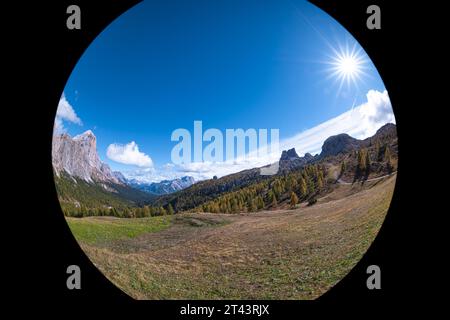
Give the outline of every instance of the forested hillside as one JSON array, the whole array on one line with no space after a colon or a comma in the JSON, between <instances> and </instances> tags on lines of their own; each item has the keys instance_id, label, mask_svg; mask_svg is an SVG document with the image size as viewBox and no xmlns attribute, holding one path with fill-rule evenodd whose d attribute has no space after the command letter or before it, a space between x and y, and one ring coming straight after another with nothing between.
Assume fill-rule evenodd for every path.
<instances>
[{"instance_id":1,"label":"forested hillside","mask_svg":"<svg viewBox=\"0 0 450 320\"><path fill-rule=\"evenodd\" d=\"M152 195L133 188L125 184L117 184L110 182L90 182L64 174L55 178L57 188L62 207L67 216L109 215L123 217L140 217L157 216L187 211L192 212L234 213L287 208L295 208L300 202L311 206L321 197L331 191L338 184L359 182L387 175L397 170L398 162L398 145L395 125L387 124L378 130L375 135L364 140L355 139L345 134L329 137L324 143L321 154L314 156L307 154L303 157L299 157L294 149L283 152L279 162L280 168L278 174L271 176L261 175L258 167L222 177L198 182L187 188L171 194L159 196Z\"/></svg>"}]
</instances>

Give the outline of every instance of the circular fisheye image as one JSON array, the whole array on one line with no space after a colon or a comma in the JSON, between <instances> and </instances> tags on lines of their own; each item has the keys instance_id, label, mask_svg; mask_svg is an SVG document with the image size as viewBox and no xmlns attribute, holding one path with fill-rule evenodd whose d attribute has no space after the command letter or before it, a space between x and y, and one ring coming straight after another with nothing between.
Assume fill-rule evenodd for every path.
<instances>
[{"instance_id":1,"label":"circular fisheye image","mask_svg":"<svg viewBox=\"0 0 450 320\"><path fill-rule=\"evenodd\" d=\"M157 0L140 3L119 17L98 36L82 56L68 80L57 107L53 131L52 156L54 178L60 204L71 232L92 263L114 284L135 299L315 299L329 290L349 273L366 252L377 235L388 211L395 186L398 158L396 123L388 93L374 65L361 46L340 24L315 6L302 0L280 1L206 1Z\"/></svg>"}]
</instances>

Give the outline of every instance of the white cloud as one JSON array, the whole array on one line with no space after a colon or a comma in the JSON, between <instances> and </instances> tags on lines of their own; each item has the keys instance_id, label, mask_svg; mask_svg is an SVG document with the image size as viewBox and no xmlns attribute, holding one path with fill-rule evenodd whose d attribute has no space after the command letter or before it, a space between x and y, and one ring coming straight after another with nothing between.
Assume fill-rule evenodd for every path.
<instances>
[{"instance_id":1,"label":"white cloud","mask_svg":"<svg viewBox=\"0 0 450 320\"><path fill-rule=\"evenodd\" d=\"M378 128L380 126L386 123L395 123L395 118L393 112L391 103L388 94L386 90L382 93L374 90L370 90L367 94L367 98L368 102L366 104L362 105L360 111L364 119L368 132L366 132L366 135L372 135Z\"/></svg>"},{"instance_id":2,"label":"white cloud","mask_svg":"<svg viewBox=\"0 0 450 320\"><path fill-rule=\"evenodd\" d=\"M381 92L374 90L370 90L366 96L368 101L338 116L297 134L292 137L280 141L279 151L275 153L268 153L262 157L258 156L258 152L248 154L246 158L214 163L210 162L196 162L179 165L169 163L165 165L160 169L156 169L151 172L127 172L128 176L136 178L141 181L154 182L166 179L173 179L179 177L188 175L193 177L197 180L209 179L216 175L219 177L244 170L263 166L278 161L282 151L289 149L294 147L299 155L302 156L308 152L313 154L320 153L323 143L328 137L342 133L346 133L355 138L363 139L373 135L383 125L387 123L395 123L395 119L387 91Z\"/></svg>"},{"instance_id":3,"label":"white cloud","mask_svg":"<svg viewBox=\"0 0 450 320\"><path fill-rule=\"evenodd\" d=\"M295 147L297 152L301 155L307 152L313 153L320 153L323 142L330 136L342 133L346 133L355 138L362 139L374 135L381 126L387 123L395 123L395 119L387 91L381 92L375 90L371 90L366 94L367 102L360 105L338 116L281 142L280 145L280 150Z\"/></svg>"},{"instance_id":4,"label":"white cloud","mask_svg":"<svg viewBox=\"0 0 450 320\"><path fill-rule=\"evenodd\" d=\"M107 149L107 157L112 160L122 164L133 165L140 167L152 167L153 165L152 159L144 153L139 151L138 145L133 141L125 145L117 144L110 144Z\"/></svg>"},{"instance_id":5,"label":"white cloud","mask_svg":"<svg viewBox=\"0 0 450 320\"><path fill-rule=\"evenodd\" d=\"M72 106L68 101L63 93L59 101L55 119L54 130L57 133L65 132L64 121L70 122L75 124L82 125L82 121L77 115Z\"/></svg>"}]
</instances>

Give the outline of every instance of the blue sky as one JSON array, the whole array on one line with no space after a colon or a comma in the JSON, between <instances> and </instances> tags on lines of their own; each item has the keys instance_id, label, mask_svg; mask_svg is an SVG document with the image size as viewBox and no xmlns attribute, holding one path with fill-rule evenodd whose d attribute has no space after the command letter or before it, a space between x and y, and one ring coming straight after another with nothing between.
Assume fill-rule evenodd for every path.
<instances>
[{"instance_id":1,"label":"blue sky","mask_svg":"<svg viewBox=\"0 0 450 320\"><path fill-rule=\"evenodd\" d=\"M150 180L182 174L176 170L164 175L174 143L170 139L172 131L178 128L193 129L193 120L202 120L204 128L217 128L221 130L228 128L279 128L281 141L286 141L341 115L352 109L369 103L368 92L375 92L373 99L382 101L385 113L392 113L389 102L381 98L385 88L374 66L350 34L327 14L305 1L287 0L260 1L254 0L220 0L214 1L159 0L142 2L117 19L100 34L83 55L70 77L64 90L65 99L79 121L61 115L59 120L68 134L75 135L89 129L97 135L98 151L101 159L113 168L132 175L136 172ZM360 51L359 55L364 61L364 75L354 83L339 85L340 81L331 75L329 63L340 49L347 46ZM110 159L106 151L111 144L127 144L133 141L145 159L151 158L151 165L145 163L146 170L139 166L121 163ZM373 131L360 128L351 132L362 138ZM365 124L366 128L380 125L386 119L393 120L393 115L379 121L375 114L377 121ZM378 112L376 106L364 113Z\"/></svg>"}]
</instances>

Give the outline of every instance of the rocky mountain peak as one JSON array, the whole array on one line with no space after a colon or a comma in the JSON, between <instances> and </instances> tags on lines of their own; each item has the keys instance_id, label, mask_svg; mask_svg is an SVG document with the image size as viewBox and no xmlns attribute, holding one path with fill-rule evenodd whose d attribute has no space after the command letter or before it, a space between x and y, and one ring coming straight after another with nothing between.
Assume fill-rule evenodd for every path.
<instances>
[{"instance_id":1,"label":"rocky mountain peak","mask_svg":"<svg viewBox=\"0 0 450 320\"><path fill-rule=\"evenodd\" d=\"M298 159L300 158L296 152L295 148L291 148L291 149L283 151L281 156L280 159L281 161L285 160L289 160Z\"/></svg>"},{"instance_id":2,"label":"rocky mountain peak","mask_svg":"<svg viewBox=\"0 0 450 320\"><path fill-rule=\"evenodd\" d=\"M360 145L360 140L353 138L347 134L343 133L337 135L331 136L326 139L322 147L322 151L320 155L321 158L328 156L332 156L336 155L340 153L348 152L352 150L357 149Z\"/></svg>"},{"instance_id":3,"label":"rocky mountain peak","mask_svg":"<svg viewBox=\"0 0 450 320\"><path fill-rule=\"evenodd\" d=\"M52 148L52 162L55 173L59 176L63 171L74 177L77 177L89 182L96 181L119 183L123 183L112 173L110 167L101 161L98 155L96 147L96 138L94 134L91 130L87 131L72 138L67 133L53 135Z\"/></svg>"},{"instance_id":4,"label":"rocky mountain peak","mask_svg":"<svg viewBox=\"0 0 450 320\"><path fill-rule=\"evenodd\" d=\"M134 179L128 180L128 184L136 188L149 193L161 195L164 194L169 194L178 191L182 190L189 187L195 183L195 179L190 176L183 176L183 177L170 180L164 180L157 182L148 183L139 181Z\"/></svg>"},{"instance_id":5,"label":"rocky mountain peak","mask_svg":"<svg viewBox=\"0 0 450 320\"><path fill-rule=\"evenodd\" d=\"M121 172L117 171L113 171L112 173L114 177L120 181L121 182L125 184L127 184L128 180L126 178Z\"/></svg>"},{"instance_id":6,"label":"rocky mountain peak","mask_svg":"<svg viewBox=\"0 0 450 320\"><path fill-rule=\"evenodd\" d=\"M191 176L182 176L184 177L180 178L180 181L184 183L188 183L191 184L195 183L195 179Z\"/></svg>"},{"instance_id":7,"label":"rocky mountain peak","mask_svg":"<svg viewBox=\"0 0 450 320\"><path fill-rule=\"evenodd\" d=\"M283 172L292 170L296 168L302 167L309 163L310 161L314 160L315 157L310 154L311 153L306 153L303 157L299 157L294 147L293 149L285 150L283 151L279 161L280 171Z\"/></svg>"},{"instance_id":8,"label":"rocky mountain peak","mask_svg":"<svg viewBox=\"0 0 450 320\"><path fill-rule=\"evenodd\" d=\"M396 125L392 123L388 123L379 128L374 136L376 139L376 137L387 136L396 136L397 134L397 132Z\"/></svg>"},{"instance_id":9,"label":"rocky mountain peak","mask_svg":"<svg viewBox=\"0 0 450 320\"><path fill-rule=\"evenodd\" d=\"M92 147L96 149L96 137L91 130L88 130L83 133L75 136L74 138L73 136L73 140L76 141L87 143Z\"/></svg>"},{"instance_id":10,"label":"rocky mountain peak","mask_svg":"<svg viewBox=\"0 0 450 320\"><path fill-rule=\"evenodd\" d=\"M96 137L92 131L91 130L87 130L81 134L78 135L73 138L74 140L89 139L96 139Z\"/></svg>"}]
</instances>

